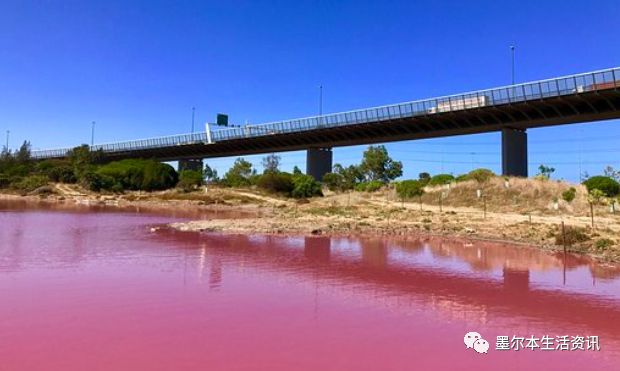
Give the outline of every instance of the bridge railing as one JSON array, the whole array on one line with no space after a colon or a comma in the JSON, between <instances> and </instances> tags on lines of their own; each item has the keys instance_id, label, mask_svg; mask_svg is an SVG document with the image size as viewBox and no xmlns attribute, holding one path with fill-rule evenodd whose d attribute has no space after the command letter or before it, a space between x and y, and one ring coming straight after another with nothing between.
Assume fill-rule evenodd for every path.
<instances>
[{"instance_id":1,"label":"bridge railing","mask_svg":"<svg viewBox=\"0 0 620 371\"><path fill-rule=\"evenodd\" d=\"M473 109L478 109L489 106L510 104L561 96L578 94L609 89L620 89L620 67L561 77L447 96L351 111L276 122L215 130L210 134L213 142L283 134L366 123L378 122ZM105 152L120 152L207 143L207 133L194 133L131 141L97 145L93 146L94 150L101 150ZM53 158L66 156L70 148L50 150L32 151L33 158Z\"/></svg>"}]
</instances>

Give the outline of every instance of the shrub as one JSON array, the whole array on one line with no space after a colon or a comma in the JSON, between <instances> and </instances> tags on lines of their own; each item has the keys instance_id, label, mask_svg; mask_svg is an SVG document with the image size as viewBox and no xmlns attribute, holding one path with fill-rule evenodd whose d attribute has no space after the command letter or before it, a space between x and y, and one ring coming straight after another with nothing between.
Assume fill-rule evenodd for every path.
<instances>
[{"instance_id":1,"label":"shrub","mask_svg":"<svg viewBox=\"0 0 620 371\"><path fill-rule=\"evenodd\" d=\"M140 190L151 191L171 188L175 186L178 180L178 175L172 166L151 160L133 159L128 159L109 163L99 168L96 173L106 178L111 178L113 184L118 183L126 190ZM106 188L101 189L110 189L112 185Z\"/></svg>"},{"instance_id":2,"label":"shrub","mask_svg":"<svg viewBox=\"0 0 620 371\"><path fill-rule=\"evenodd\" d=\"M9 186L10 184L10 179L8 176L1 174L0 175L0 188L5 188Z\"/></svg>"},{"instance_id":3,"label":"shrub","mask_svg":"<svg viewBox=\"0 0 620 371\"><path fill-rule=\"evenodd\" d=\"M423 173L419 173L419 180L424 186L428 184L430 182L431 178L430 174L427 172L421 172Z\"/></svg>"},{"instance_id":4,"label":"shrub","mask_svg":"<svg viewBox=\"0 0 620 371\"><path fill-rule=\"evenodd\" d=\"M291 193L292 196L296 198L303 198L317 196L322 196L321 186L312 176L300 174L293 177L293 183L294 187Z\"/></svg>"},{"instance_id":5,"label":"shrub","mask_svg":"<svg viewBox=\"0 0 620 371\"><path fill-rule=\"evenodd\" d=\"M93 171L90 171L83 174L79 181L82 186L92 191L97 192L103 190L111 190L114 185L115 185L115 181L112 177L98 173Z\"/></svg>"},{"instance_id":6,"label":"shrub","mask_svg":"<svg viewBox=\"0 0 620 371\"><path fill-rule=\"evenodd\" d=\"M480 184L482 184L488 182L491 178L495 176L495 174L490 170L482 168L478 169L473 170L467 174L467 179L471 179L474 180Z\"/></svg>"},{"instance_id":7,"label":"shrub","mask_svg":"<svg viewBox=\"0 0 620 371\"><path fill-rule=\"evenodd\" d=\"M442 185L452 183L455 179L454 175L448 174L439 174L434 176L430 179L429 183L431 186Z\"/></svg>"},{"instance_id":8,"label":"shrub","mask_svg":"<svg viewBox=\"0 0 620 371\"><path fill-rule=\"evenodd\" d=\"M39 175L30 175L32 176L27 176L18 181L13 182L11 185L15 189L27 192L31 192L40 187L47 185L49 179L45 176Z\"/></svg>"},{"instance_id":9,"label":"shrub","mask_svg":"<svg viewBox=\"0 0 620 371\"><path fill-rule=\"evenodd\" d=\"M421 196L424 192L424 185L423 181L419 180L405 180L400 182L396 183L396 192L401 199L409 199L417 196Z\"/></svg>"},{"instance_id":10,"label":"shrub","mask_svg":"<svg viewBox=\"0 0 620 371\"><path fill-rule=\"evenodd\" d=\"M594 176L583 182L589 192L596 189L604 193L605 196L610 197L614 197L620 193L620 184L612 178L604 176Z\"/></svg>"},{"instance_id":11,"label":"shrub","mask_svg":"<svg viewBox=\"0 0 620 371\"><path fill-rule=\"evenodd\" d=\"M573 187L568 188L570 189L565 190L562 194L562 199L567 202L569 203L573 201L575 199L576 195L576 189Z\"/></svg>"},{"instance_id":12,"label":"shrub","mask_svg":"<svg viewBox=\"0 0 620 371\"><path fill-rule=\"evenodd\" d=\"M614 245L614 241L606 238L602 238L602 239L597 240L594 245L595 249L600 251L601 250L606 250L610 247Z\"/></svg>"},{"instance_id":13,"label":"shrub","mask_svg":"<svg viewBox=\"0 0 620 371\"><path fill-rule=\"evenodd\" d=\"M355 190L361 192L375 192L377 191L385 185L383 182L374 180L375 181L364 182L360 183L355 186Z\"/></svg>"},{"instance_id":14,"label":"shrub","mask_svg":"<svg viewBox=\"0 0 620 371\"><path fill-rule=\"evenodd\" d=\"M570 245L575 243L582 242L589 240L590 238L585 232L585 228L566 226L565 229L566 240L566 244ZM561 229L555 234L555 245L564 245L564 235Z\"/></svg>"},{"instance_id":15,"label":"shrub","mask_svg":"<svg viewBox=\"0 0 620 371\"><path fill-rule=\"evenodd\" d=\"M175 187L179 180L179 175L173 167L167 164L149 160L150 161L145 161L143 169L142 183L140 189L145 191L162 190ZM195 171L200 174L202 181L202 175L200 171Z\"/></svg>"},{"instance_id":16,"label":"shrub","mask_svg":"<svg viewBox=\"0 0 620 371\"><path fill-rule=\"evenodd\" d=\"M47 170L46 173L49 179L54 182L69 183L75 183L77 180L75 176L74 171L72 167L68 165L63 165L56 167L52 167Z\"/></svg>"},{"instance_id":17,"label":"shrub","mask_svg":"<svg viewBox=\"0 0 620 371\"><path fill-rule=\"evenodd\" d=\"M470 180L468 174L462 174L458 176L455 179L456 182L461 182Z\"/></svg>"},{"instance_id":18,"label":"shrub","mask_svg":"<svg viewBox=\"0 0 620 371\"><path fill-rule=\"evenodd\" d=\"M257 179L257 183L256 185L260 188L273 193L283 193L289 195L294 190L293 178L291 174L283 172L266 172Z\"/></svg>"},{"instance_id":19,"label":"shrub","mask_svg":"<svg viewBox=\"0 0 620 371\"><path fill-rule=\"evenodd\" d=\"M335 173L326 173L323 177L322 181L325 186L331 191L340 191L344 190L344 178L341 174Z\"/></svg>"},{"instance_id":20,"label":"shrub","mask_svg":"<svg viewBox=\"0 0 620 371\"><path fill-rule=\"evenodd\" d=\"M204 182L203 175L201 171L191 170L182 170L179 175L179 181L177 184L177 186L186 192L188 192L201 186Z\"/></svg>"}]
</instances>

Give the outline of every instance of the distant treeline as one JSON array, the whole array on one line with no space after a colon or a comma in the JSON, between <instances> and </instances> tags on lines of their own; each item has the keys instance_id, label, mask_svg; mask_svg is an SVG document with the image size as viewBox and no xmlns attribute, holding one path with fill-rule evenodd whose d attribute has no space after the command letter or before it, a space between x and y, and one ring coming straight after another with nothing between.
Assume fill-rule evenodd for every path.
<instances>
[{"instance_id":1,"label":"distant treeline","mask_svg":"<svg viewBox=\"0 0 620 371\"><path fill-rule=\"evenodd\" d=\"M483 185L496 175L488 169L476 169L464 175L440 174L432 176L426 172L420 173L417 179L394 181L403 175L402 163L391 158L385 146L368 146L359 164L345 167L339 164L334 165L332 172L326 174L320 182L304 174L296 166L291 174L280 170L280 156L272 154L262 159L263 171L260 175L250 162L239 157L221 179L215 170L206 165L202 170L184 170L179 173L170 165L149 159L132 159L103 163L103 152L91 150L86 144L71 150L65 159L35 161L31 157L30 143L25 141L18 151L12 152L5 148L0 155L0 188L8 188L23 192L32 192L45 186L50 182L77 184L92 191L102 191L118 193L130 190L151 191L165 190L177 187L180 191L191 191L205 184L217 184L230 187L255 187L269 192L297 198L321 196L323 187L335 192L343 192L353 190L363 192L374 192L389 184L393 185L399 197L406 199L422 196L426 186L440 186L452 183L471 180ZM615 197L620 193L619 172L608 166L603 175L589 178L583 183L595 197ZM556 169L541 164L537 178L548 180ZM568 193L561 198L568 199L575 196Z\"/></svg>"}]
</instances>

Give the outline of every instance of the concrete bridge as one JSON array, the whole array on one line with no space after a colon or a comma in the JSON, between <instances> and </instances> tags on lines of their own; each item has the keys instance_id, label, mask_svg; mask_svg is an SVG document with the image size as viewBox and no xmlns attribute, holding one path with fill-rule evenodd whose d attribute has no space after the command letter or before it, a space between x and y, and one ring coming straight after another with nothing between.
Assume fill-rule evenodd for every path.
<instances>
[{"instance_id":1,"label":"concrete bridge","mask_svg":"<svg viewBox=\"0 0 620 371\"><path fill-rule=\"evenodd\" d=\"M307 173L319 179L332 168L332 147L430 138L498 131L502 132L502 171L504 175L528 176L527 129L531 128L620 118L620 67L614 68L472 92L351 111L263 124L221 128L207 124L204 132L105 144L94 145L92 150L101 150L108 161L130 158L152 158L164 161L179 161L181 169L202 166L202 159L208 158L300 150L307 150ZM32 155L37 159L64 158L71 148L49 150L34 151Z\"/></svg>"}]
</instances>

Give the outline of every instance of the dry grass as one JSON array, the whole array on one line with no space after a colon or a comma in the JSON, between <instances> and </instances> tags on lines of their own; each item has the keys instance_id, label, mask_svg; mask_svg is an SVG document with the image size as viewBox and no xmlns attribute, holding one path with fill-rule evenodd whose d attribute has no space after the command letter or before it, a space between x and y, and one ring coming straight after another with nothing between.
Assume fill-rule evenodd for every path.
<instances>
[{"instance_id":1,"label":"dry grass","mask_svg":"<svg viewBox=\"0 0 620 371\"><path fill-rule=\"evenodd\" d=\"M427 187L427 192L423 197L423 202L435 205L439 204L439 198L443 193L443 204L448 206L482 208L486 197L487 210L495 212L530 213L539 214L557 214L561 212L577 215L585 215L589 213L589 205L587 201L587 191L584 186L567 183L562 181L515 178L509 178L507 188L503 177L495 177L485 184L480 185L474 181L469 181L453 184L449 187ZM569 203L562 199L562 193L572 187L576 188L576 198ZM477 193L479 188L484 198L478 198ZM554 208L557 199L558 210Z\"/></svg>"}]
</instances>

